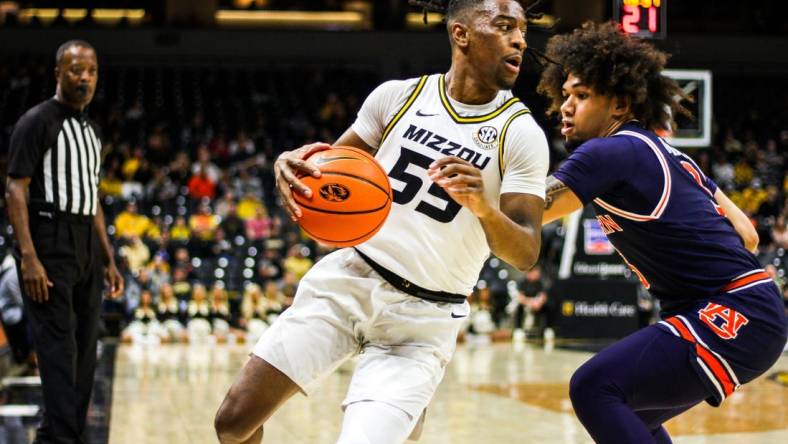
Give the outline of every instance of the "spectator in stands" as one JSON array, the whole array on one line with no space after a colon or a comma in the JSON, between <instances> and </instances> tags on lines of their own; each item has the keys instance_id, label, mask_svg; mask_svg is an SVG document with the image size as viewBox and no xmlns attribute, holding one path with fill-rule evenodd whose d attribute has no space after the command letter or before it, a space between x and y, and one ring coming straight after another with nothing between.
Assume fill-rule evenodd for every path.
<instances>
[{"instance_id":1,"label":"spectator in stands","mask_svg":"<svg viewBox=\"0 0 788 444\"><path fill-rule=\"evenodd\" d=\"M184 247L180 247L175 250L173 262L173 268L178 268L184 271L190 279L193 278L194 266L193 266L190 253L188 249Z\"/></svg>"},{"instance_id":2,"label":"spectator in stands","mask_svg":"<svg viewBox=\"0 0 788 444\"><path fill-rule=\"evenodd\" d=\"M190 124L183 129L181 137L182 140L185 145L191 148L208 142L213 136L213 129L206 123L204 115L201 111L196 111Z\"/></svg>"},{"instance_id":3,"label":"spectator in stands","mask_svg":"<svg viewBox=\"0 0 788 444\"><path fill-rule=\"evenodd\" d=\"M191 170L192 176L197 175L202 171L209 179L214 184L219 181L221 174L221 170L216 164L211 161L211 152L207 145L200 145L197 149L197 157L196 162L192 165Z\"/></svg>"},{"instance_id":4,"label":"spectator in stands","mask_svg":"<svg viewBox=\"0 0 788 444\"><path fill-rule=\"evenodd\" d=\"M209 142L207 146L211 155L211 159L215 161L220 167L228 167L230 160L229 148L226 135L225 130L220 128L220 129Z\"/></svg>"},{"instance_id":5,"label":"spectator in stands","mask_svg":"<svg viewBox=\"0 0 788 444\"><path fill-rule=\"evenodd\" d=\"M518 291L515 302L516 306L514 314L514 339L520 339L524 338L524 332L535 328L536 334L541 335L547 328L551 328L552 315L548 301L548 294L544 280L541 271L541 266L538 264L527 272L525 277L518 286Z\"/></svg>"},{"instance_id":6,"label":"spectator in stands","mask_svg":"<svg viewBox=\"0 0 788 444\"><path fill-rule=\"evenodd\" d=\"M131 322L121 335L124 341L142 344L149 343L157 343L161 340L158 335L159 325L151 291L147 288L142 290L140 297L140 303L138 307L133 310Z\"/></svg>"},{"instance_id":7,"label":"spectator in stands","mask_svg":"<svg viewBox=\"0 0 788 444\"><path fill-rule=\"evenodd\" d=\"M146 267L151 279L151 284L150 286L153 294L159 294L162 286L165 284L171 284L172 278L170 271L170 266L167 260L167 253L163 251L159 251L153 256L153 260L148 263Z\"/></svg>"},{"instance_id":8,"label":"spectator in stands","mask_svg":"<svg viewBox=\"0 0 788 444\"><path fill-rule=\"evenodd\" d=\"M150 275L147 269L142 268L137 275L132 275L126 278L126 286L124 290L124 299L126 306L126 314L132 313L135 308L139 305L142 291L150 288L151 282Z\"/></svg>"},{"instance_id":9,"label":"spectator in stands","mask_svg":"<svg viewBox=\"0 0 788 444\"><path fill-rule=\"evenodd\" d=\"M765 236L761 235L765 231L763 228L767 230L773 226L776 217L780 212L781 198L780 200L779 190L776 185L769 185L766 190L766 198L760 205L755 215L756 217L759 234L762 238L761 243L768 247L768 244L771 243L771 234L767 231Z\"/></svg>"},{"instance_id":10,"label":"spectator in stands","mask_svg":"<svg viewBox=\"0 0 788 444\"><path fill-rule=\"evenodd\" d=\"M246 237L248 241L255 242L261 241L268 238L270 236L271 224L271 219L268 217L266 208L262 205L257 207L255 216L245 221L245 227Z\"/></svg>"},{"instance_id":11,"label":"spectator in stands","mask_svg":"<svg viewBox=\"0 0 788 444\"><path fill-rule=\"evenodd\" d=\"M246 331L246 342L251 344L255 343L270 324L267 321L267 312L263 294L259 285L251 283L245 287L241 306L241 316L239 320L239 326Z\"/></svg>"},{"instance_id":12,"label":"spectator in stands","mask_svg":"<svg viewBox=\"0 0 788 444\"><path fill-rule=\"evenodd\" d=\"M106 172L99 185L99 191L101 195L106 196L114 197L116 198L121 196L123 192L122 186L122 182L118 176L117 169L115 168L106 169Z\"/></svg>"},{"instance_id":13,"label":"spectator in stands","mask_svg":"<svg viewBox=\"0 0 788 444\"><path fill-rule=\"evenodd\" d=\"M275 281L269 280L265 285L264 298L263 302L264 312L266 319L270 325L276 318L280 314L284 311L283 301L285 297Z\"/></svg>"},{"instance_id":14,"label":"spectator in stands","mask_svg":"<svg viewBox=\"0 0 788 444\"><path fill-rule=\"evenodd\" d=\"M199 206L196 213L191 216L189 220L189 225L192 235L192 239L196 239L202 241L211 241L215 238L216 231L219 226L219 218L213 214L208 200L204 200Z\"/></svg>"},{"instance_id":15,"label":"spectator in stands","mask_svg":"<svg viewBox=\"0 0 788 444\"><path fill-rule=\"evenodd\" d=\"M741 156L737 162L734 167L734 180L737 185L744 185L749 184L752 182L754 175L754 171L752 167L745 156Z\"/></svg>"},{"instance_id":16,"label":"spectator in stands","mask_svg":"<svg viewBox=\"0 0 788 444\"><path fill-rule=\"evenodd\" d=\"M483 288L475 288L468 301L471 309L468 321L468 327L469 339L478 341L480 343L487 343L491 340L488 335L496 329L492 317L493 308L491 302L491 294L489 286L483 286Z\"/></svg>"},{"instance_id":17,"label":"spectator in stands","mask_svg":"<svg viewBox=\"0 0 788 444\"><path fill-rule=\"evenodd\" d=\"M159 168L154 171L153 178L144 188L144 198L149 201L163 203L170 201L178 195L178 187L168 174L167 170L163 168Z\"/></svg>"},{"instance_id":18,"label":"spectator in stands","mask_svg":"<svg viewBox=\"0 0 788 444\"><path fill-rule=\"evenodd\" d=\"M151 221L146 215L139 214L137 205L135 201L131 201L126 204L125 210L118 214L114 222L116 231L116 235L124 239L131 239L135 236L139 238L143 237L150 228Z\"/></svg>"},{"instance_id":19,"label":"spectator in stands","mask_svg":"<svg viewBox=\"0 0 788 444\"><path fill-rule=\"evenodd\" d=\"M178 243L187 243L191 237L191 230L186 223L186 219L182 216L176 217L174 225L170 229L169 236L171 241Z\"/></svg>"},{"instance_id":20,"label":"spectator in stands","mask_svg":"<svg viewBox=\"0 0 788 444\"><path fill-rule=\"evenodd\" d=\"M225 234L224 230L219 227L216 231L213 241L209 243L210 247L209 254L215 257L229 257L233 255L235 250L232 244Z\"/></svg>"},{"instance_id":21,"label":"spectator in stands","mask_svg":"<svg viewBox=\"0 0 788 444\"><path fill-rule=\"evenodd\" d=\"M165 130L166 126L164 122L159 122L154 126L147 139L146 159L159 166L164 165L170 160L172 147L170 138Z\"/></svg>"},{"instance_id":22,"label":"spectator in stands","mask_svg":"<svg viewBox=\"0 0 788 444\"><path fill-rule=\"evenodd\" d=\"M785 158L784 153L779 152L778 147L777 141L771 137L767 142L766 145L765 159L769 166L775 171L781 173L781 175L784 175L785 162Z\"/></svg>"},{"instance_id":23,"label":"spectator in stands","mask_svg":"<svg viewBox=\"0 0 788 444\"><path fill-rule=\"evenodd\" d=\"M774 225L771 232L772 239L775 244L778 248L788 249L788 225L786 222L786 217L783 215L778 216Z\"/></svg>"},{"instance_id":24,"label":"spectator in stands","mask_svg":"<svg viewBox=\"0 0 788 444\"><path fill-rule=\"evenodd\" d=\"M159 300L156 309L157 320L162 325L162 341L166 342L175 341L180 341L183 337L185 317L186 312L185 305L182 308L175 295L172 285L166 283L161 286L159 294Z\"/></svg>"},{"instance_id":25,"label":"spectator in stands","mask_svg":"<svg viewBox=\"0 0 788 444\"><path fill-rule=\"evenodd\" d=\"M138 146L132 150L132 155L126 158L121 167L121 171L124 181L129 182L135 182L135 176L143 163L144 155L144 150Z\"/></svg>"},{"instance_id":26,"label":"spectator in stands","mask_svg":"<svg viewBox=\"0 0 788 444\"><path fill-rule=\"evenodd\" d=\"M193 288L191 300L187 304L187 329L190 342L202 342L208 338L212 331L211 320L211 310L209 302L207 298L207 291L205 285L201 283L196 283Z\"/></svg>"},{"instance_id":27,"label":"spectator in stands","mask_svg":"<svg viewBox=\"0 0 788 444\"><path fill-rule=\"evenodd\" d=\"M781 291L785 288L786 282L785 276L781 276L776 266L772 264L768 264L764 267L764 271L773 279L775 283Z\"/></svg>"},{"instance_id":28,"label":"spectator in stands","mask_svg":"<svg viewBox=\"0 0 788 444\"><path fill-rule=\"evenodd\" d=\"M212 214L212 211L208 200L203 200L189 220L189 226L191 230L192 236L190 240L190 251L197 256L210 256L213 252L213 247L216 240L216 234L219 224L219 218Z\"/></svg>"},{"instance_id":29,"label":"spectator in stands","mask_svg":"<svg viewBox=\"0 0 788 444\"><path fill-rule=\"evenodd\" d=\"M734 185L735 172L733 166L729 161L724 151L718 151L717 154L714 165L712 167L712 173L715 181L721 188L728 189Z\"/></svg>"},{"instance_id":30,"label":"spectator in stands","mask_svg":"<svg viewBox=\"0 0 788 444\"><path fill-rule=\"evenodd\" d=\"M225 233L228 239L232 241L238 236L243 236L245 231L245 222L237 215L237 207L234 201L230 201L227 206L220 225L221 228Z\"/></svg>"},{"instance_id":31,"label":"spectator in stands","mask_svg":"<svg viewBox=\"0 0 788 444\"><path fill-rule=\"evenodd\" d=\"M119 250L119 255L127 260L130 271L135 274L140 272L147 264L150 258L150 250L138 235L133 235L130 240L129 244L121 246Z\"/></svg>"},{"instance_id":32,"label":"spectator in stands","mask_svg":"<svg viewBox=\"0 0 788 444\"><path fill-rule=\"evenodd\" d=\"M743 146L741 142L737 139L736 139L733 131L730 127L726 130L725 137L723 143L723 147L727 153L738 153L743 150Z\"/></svg>"},{"instance_id":33,"label":"spectator in stands","mask_svg":"<svg viewBox=\"0 0 788 444\"><path fill-rule=\"evenodd\" d=\"M267 248L264 252L264 257L258 261L257 265L258 271L258 283L263 284L270 280L278 280L283 274L279 252L273 248Z\"/></svg>"},{"instance_id":34,"label":"spectator in stands","mask_svg":"<svg viewBox=\"0 0 788 444\"><path fill-rule=\"evenodd\" d=\"M187 186L189 180L192 175L191 170L191 162L187 153L179 151L169 166L169 171L168 176L177 187Z\"/></svg>"},{"instance_id":35,"label":"spectator in stands","mask_svg":"<svg viewBox=\"0 0 788 444\"><path fill-rule=\"evenodd\" d=\"M282 293L283 297L282 302L283 311L292 306L298 285L298 280L293 272L285 272L282 278L280 289Z\"/></svg>"},{"instance_id":36,"label":"spectator in stands","mask_svg":"<svg viewBox=\"0 0 788 444\"><path fill-rule=\"evenodd\" d=\"M249 195L257 197L262 197L265 193L262 182L259 177L252 173L251 169L243 165L238 171L237 177L234 178L232 185L234 190L238 195L245 196Z\"/></svg>"},{"instance_id":37,"label":"spectator in stands","mask_svg":"<svg viewBox=\"0 0 788 444\"><path fill-rule=\"evenodd\" d=\"M193 199L197 200L206 199L211 199L215 196L216 190L216 182L209 177L207 172L204 168L200 167L194 175L189 180L188 184L189 196Z\"/></svg>"},{"instance_id":38,"label":"spectator in stands","mask_svg":"<svg viewBox=\"0 0 788 444\"><path fill-rule=\"evenodd\" d=\"M235 206L235 196L232 190L225 190L221 197L218 197L213 203L215 210L215 214L223 219L226 217L231 207Z\"/></svg>"},{"instance_id":39,"label":"spectator in stands","mask_svg":"<svg viewBox=\"0 0 788 444\"><path fill-rule=\"evenodd\" d=\"M228 148L231 161L236 162L245 160L255 155L256 153L256 149L254 141L248 137L245 131L241 130L237 134L235 139L230 142Z\"/></svg>"},{"instance_id":40,"label":"spectator in stands","mask_svg":"<svg viewBox=\"0 0 788 444\"><path fill-rule=\"evenodd\" d=\"M227 292L224 287L224 285L221 281L217 281L211 288L210 309L210 315L212 331L219 342L223 342L227 341L230 335L230 323L232 316L230 309Z\"/></svg>"},{"instance_id":41,"label":"spectator in stands","mask_svg":"<svg viewBox=\"0 0 788 444\"><path fill-rule=\"evenodd\" d=\"M183 267L175 267L173 274L173 282L172 286L174 295L179 302L186 306L191 299L192 289L192 285L188 278L188 271Z\"/></svg>"},{"instance_id":42,"label":"spectator in stands","mask_svg":"<svg viewBox=\"0 0 788 444\"><path fill-rule=\"evenodd\" d=\"M283 262L283 266L286 273L293 273L297 281L300 281L301 279L312 266L313 262L307 255L309 254L309 250L304 244L294 244L289 250L287 256Z\"/></svg>"},{"instance_id":43,"label":"spectator in stands","mask_svg":"<svg viewBox=\"0 0 788 444\"><path fill-rule=\"evenodd\" d=\"M244 193L246 194L241 194L242 196L237 206L237 214L241 219L245 221L254 217L257 213L258 208L263 205L259 198L255 194L251 193Z\"/></svg>"}]
</instances>

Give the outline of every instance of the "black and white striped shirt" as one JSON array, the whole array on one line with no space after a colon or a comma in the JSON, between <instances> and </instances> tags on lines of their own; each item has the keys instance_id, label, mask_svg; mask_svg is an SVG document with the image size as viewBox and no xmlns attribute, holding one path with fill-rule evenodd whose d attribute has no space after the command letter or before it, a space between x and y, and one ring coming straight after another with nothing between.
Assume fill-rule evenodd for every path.
<instances>
[{"instance_id":1,"label":"black and white striped shirt","mask_svg":"<svg viewBox=\"0 0 788 444\"><path fill-rule=\"evenodd\" d=\"M31 177L30 192L31 208L48 209L59 212L85 216L92 216L96 214L102 147L98 127L81 113L52 98L32 108L19 119L11 136L9 150L8 175L13 178Z\"/></svg>"}]
</instances>

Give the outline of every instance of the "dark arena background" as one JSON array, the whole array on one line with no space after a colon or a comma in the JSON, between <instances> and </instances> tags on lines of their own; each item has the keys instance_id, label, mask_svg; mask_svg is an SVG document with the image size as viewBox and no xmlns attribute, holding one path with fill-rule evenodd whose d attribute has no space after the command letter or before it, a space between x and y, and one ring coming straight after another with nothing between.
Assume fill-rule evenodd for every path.
<instances>
[{"instance_id":1,"label":"dark arena background","mask_svg":"<svg viewBox=\"0 0 788 444\"><path fill-rule=\"evenodd\" d=\"M216 443L212 418L259 335L291 304L302 275L331 249L313 242L284 213L274 186L273 163L280 153L314 141L332 142L350 126L366 96L383 81L447 71L450 63L449 43L441 16L408 5L405 0L153 0L57 1L0 1L0 159L5 189L9 136L24 111L55 94L54 52L65 40L82 39L95 46L99 63L98 87L87 113L101 128L104 154L99 191L116 260L127 284L121 299L104 301L97 373L88 420L88 443ZM658 306L616 254L589 208L544 228L539 265L525 276L493 256L487 262L470 299L472 311L444 380L430 406L420 443L428 444L537 442L576 444L593 442L572 412L567 385L572 372L603 346L657 320ZM788 299L788 175L788 21L779 1L546 0L537 7L545 15L528 30L527 45L542 51L551 34L568 32L587 21L617 20L624 30L670 53L669 72L695 101L687 104L696 117L677 121L674 143L700 166L750 218L760 237L757 257ZM736 392L721 410L703 404L665 425L678 444L760 444L788 442L788 359L785 354L766 376ZM0 444L31 443L43 414L40 382L19 295L0 285L0 397ZM333 443L342 423L341 404L354 364L351 360L330 377L313 397L296 396L266 423L266 443ZM542 66L527 56L514 92L530 109L549 139L552 172L567 156L556 120L545 117L546 101L535 92ZM0 251L3 277L15 273L12 232L4 199L0 198ZM178 306L176 319L155 329L140 321L141 309L171 300ZM225 322L204 323L195 313L227 304Z\"/></svg>"}]
</instances>

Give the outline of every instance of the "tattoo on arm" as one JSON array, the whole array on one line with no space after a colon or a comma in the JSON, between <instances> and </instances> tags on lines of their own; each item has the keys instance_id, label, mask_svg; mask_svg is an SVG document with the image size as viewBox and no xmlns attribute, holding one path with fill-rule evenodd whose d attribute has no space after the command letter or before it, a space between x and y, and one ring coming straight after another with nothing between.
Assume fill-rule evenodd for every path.
<instances>
[{"instance_id":1,"label":"tattoo on arm","mask_svg":"<svg viewBox=\"0 0 788 444\"><path fill-rule=\"evenodd\" d=\"M565 192L568 188L565 184L551 175L547 177L546 182L546 191L545 206L545 210L550 209L554 202L559 197L561 193Z\"/></svg>"}]
</instances>

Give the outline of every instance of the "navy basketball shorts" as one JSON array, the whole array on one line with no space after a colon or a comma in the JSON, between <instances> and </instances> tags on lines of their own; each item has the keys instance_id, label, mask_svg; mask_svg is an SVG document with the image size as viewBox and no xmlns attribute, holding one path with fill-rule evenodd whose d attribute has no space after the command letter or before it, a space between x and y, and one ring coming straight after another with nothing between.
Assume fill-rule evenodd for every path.
<instances>
[{"instance_id":1,"label":"navy basketball shorts","mask_svg":"<svg viewBox=\"0 0 788 444\"><path fill-rule=\"evenodd\" d=\"M723 288L719 294L708 299L696 301L692 306L664 316L657 326L670 334L680 337L693 345L689 361L712 395L706 401L713 406L718 406L739 387L766 372L777 360L783 351L786 341L786 318L783 300L778 288L763 270L754 270L735 279Z\"/></svg>"}]
</instances>

